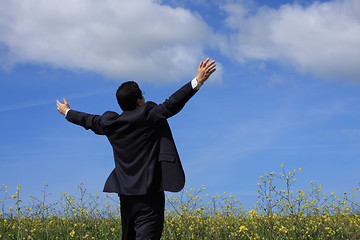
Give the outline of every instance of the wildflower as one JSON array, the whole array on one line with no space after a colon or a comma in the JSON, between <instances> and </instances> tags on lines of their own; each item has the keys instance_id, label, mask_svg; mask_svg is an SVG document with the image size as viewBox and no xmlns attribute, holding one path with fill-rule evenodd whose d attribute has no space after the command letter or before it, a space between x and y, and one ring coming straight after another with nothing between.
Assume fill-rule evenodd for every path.
<instances>
[{"instance_id":1,"label":"wildflower","mask_svg":"<svg viewBox=\"0 0 360 240\"><path fill-rule=\"evenodd\" d=\"M21 188L21 186L19 184L17 187L17 190L20 190Z\"/></svg>"},{"instance_id":2,"label":"wildflower","mask_svg":"<svg viewBox=\"0 0 360 240\"><path fill-rule=\"evenodd\" d=\"M283 226L278 230L283 233L287 233L288 231L289 230L285 227Z\"/></svg>"},{"instance_id":3,"label":"wildflower","mask_svg":"<svg viewBox=\"0 0 360 240\"><path fill-rule=\"evenodd\" d=\"M245 232L249 229L248 228L244 226L240 226L239 230L240 234L241 232Z\"/></svg>"},{"instance_id":4,"label":"wildflower","mask_svg":"<svg viewBox=\"0 0 360 240\"><path fill-rule=\"evenodd\" d=\"M74 237L75 233L75 231L73 230L69 233L71 237Z\"/></svg>"},{"instance_id":5,"label":"wildflower","mask_svg":"<svg viewBox=\"0 0 360 240\"><path fill-rule=\"evenodd\" d=\"M257 211L255 210L250 210L249 213L251 216L257 216Z\"/></svg>"}]
</instances>

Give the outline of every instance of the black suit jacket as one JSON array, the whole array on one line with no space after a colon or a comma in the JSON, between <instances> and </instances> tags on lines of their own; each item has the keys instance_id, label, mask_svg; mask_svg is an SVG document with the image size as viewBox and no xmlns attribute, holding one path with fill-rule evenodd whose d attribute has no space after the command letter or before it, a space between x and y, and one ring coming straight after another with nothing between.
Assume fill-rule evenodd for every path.
<instances>
[{"instance_id":1,"label":"black suit jacket","mask_svg":"<svg viewBox=\"0 0 360 240\"><path fill-rule=\"evenodd\" d=\"M192 87L190 82L181 88L172 95L163 103L158 105L153 102L147 102L137 109L130 111L125 111L120 114L114 112L108 111L101 115L93 115L73 110L68 111L66 119L75 124L82 126L86 129L91 129L97 134L106 135L113 149L115 164L115 168L106 181L103 192L113 192L125 195L142 195L162 191L169 191L176 192L181 190L185 183L185 176L175 144L172 135L171 131L166 119L176 114L183 108L185 104L196 92Z\"/></svg>"}]
</instances>

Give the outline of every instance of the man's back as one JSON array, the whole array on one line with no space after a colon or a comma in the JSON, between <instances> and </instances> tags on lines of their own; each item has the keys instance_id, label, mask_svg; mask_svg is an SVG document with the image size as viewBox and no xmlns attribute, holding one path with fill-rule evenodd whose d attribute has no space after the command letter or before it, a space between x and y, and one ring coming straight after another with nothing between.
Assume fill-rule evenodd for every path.
<instances>
[{"instance_id":1,"label":"man's back","mask_svg":"<svg viewBox=\"0 0 360 240\"><path fill-rule=\"evenodd\" d=\"M176 114L183 108L185 104L197 91L192 88L191 83L187 83L181 88L173 94L163 103L159 105L152 102L147 102L140 107L130 111L125 111L120 115L114 112L107 111L101 116L88 114L72 110L67 113L66 118L71 122L92 130L97 134L106 135L113 149L115 164L115 168L110 175L107 180L104 187L104 192L114 192L125 195L142 195L166 190L171 191L177 191L181 190L185 183L185 177L172 135L166 119Z\"/></svg>"}]
</instances>

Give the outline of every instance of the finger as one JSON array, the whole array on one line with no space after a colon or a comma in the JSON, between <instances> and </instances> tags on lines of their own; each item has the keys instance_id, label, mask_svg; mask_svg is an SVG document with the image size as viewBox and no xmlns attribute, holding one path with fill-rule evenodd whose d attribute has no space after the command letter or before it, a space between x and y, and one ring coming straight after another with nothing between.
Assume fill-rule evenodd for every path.
<instances>
[{"instance_id":1,"label":"finger","mask_svg":"<svg viewBox=\"0 0 360 240\"><path fill-rule=\"evenodd\" d=\"M211 65L215 63L215 60L214 60L210 62L209 65Z\"/></svg>"},{"instance_id":2,"label":"finger","mask_svg":"<svg viewBox=\"0 0 360 240\"><path fill-rule=\"evenodd\" d=\"M207 66L208 70L209 69L213 66L215 65L215 60L214 60L210 62Z\"/></svg>"},{"instance_id":3,"label":"finger","mask_svg":"<svg viewBox=\"0 0 360 240\"><path fill-rule=\"evenodd\" d=\"M203 62L202 60L199 65L199 68L202 68Z\"/></svg>"},{"instance_id":4,"label":"finger","mask_svg":"<svg viewBox=\"0 0 360 240\"><path fill-rule=\"evenodd\" d=\"M208 62L210 59L211 58L207 58L204 62L205 67L206 66Z\"/></svg>"},{"instance_id":5,"label":"finger","mask_svg":"<svg viewBox=\"0 0 360 240\"><path fill-rule=\"evenodd\" d=\"M208 72L208 76L209 76L217 70L215 68L213 69L212 70Z\"/></svg>"},{"instance_id":6,"label":"finger","mask_svg":"<svg viewBox=\"0 0 360 240\"><path fill-rule=\"evenodd\" d=\"M212 64L214 65L209 65L206 69L207 72L212 70L212 69L216 67L216 64Z\"/></svg>"},{"instance_id":7,"label":"finger","mask_svg":"<svg viewBox=\"0 0 360 240\"><path fill-rule=\"evenodd\" d=\"M66 99L67 98L63 97L64 104L68 104Z\"/></svg>"}]
</instances>

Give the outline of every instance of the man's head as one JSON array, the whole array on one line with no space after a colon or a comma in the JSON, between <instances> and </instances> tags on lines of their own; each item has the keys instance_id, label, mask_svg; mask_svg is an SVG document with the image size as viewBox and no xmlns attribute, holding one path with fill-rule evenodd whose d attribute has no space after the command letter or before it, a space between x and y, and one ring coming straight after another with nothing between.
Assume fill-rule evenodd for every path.
<instances>
[{"instance_id":1,"label":"man's head","mask_svg":"<svg viewBox=\"0 0 360 240\"><path fill-rule=\"evenodd\" d=\"M116 97L119 105L122 110L125 111L133 110L141 106L145 101L144 97L142 96L142 92L139 87L137 83L133 81L127 81L129 82L124 82L118 89L116 93Z\"/></svg>"}]
</instances>

